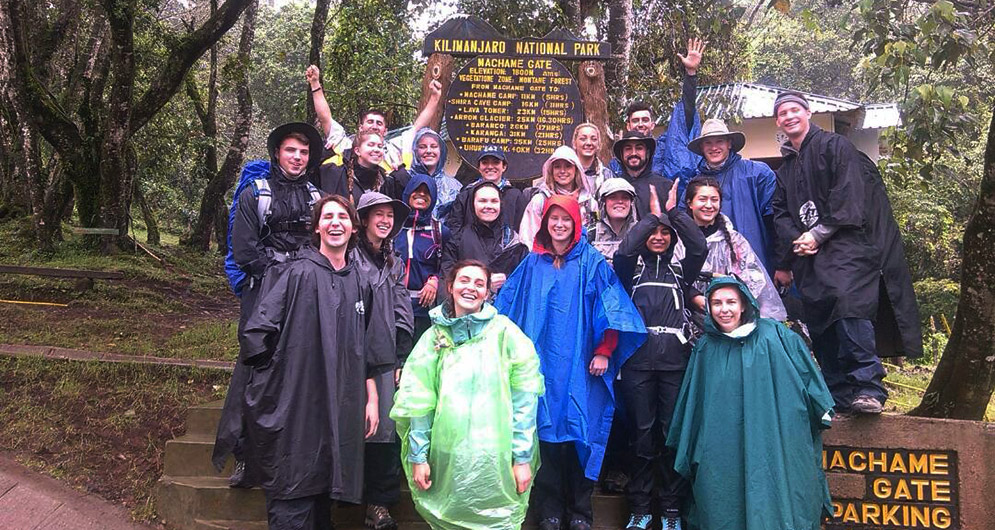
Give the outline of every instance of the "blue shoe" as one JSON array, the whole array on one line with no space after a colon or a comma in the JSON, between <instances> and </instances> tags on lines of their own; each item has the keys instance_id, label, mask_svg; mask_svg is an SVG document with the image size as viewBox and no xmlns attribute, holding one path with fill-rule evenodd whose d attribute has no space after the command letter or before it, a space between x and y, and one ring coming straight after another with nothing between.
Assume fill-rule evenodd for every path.
<instances>
[{"instance_id":1,"label":"blue shoe","mask_svg":"<svg viewBox=\"0 0 995 530\"><path fill-rule=\"evenodd\" d=\"M673 517L661 516L661 526L662 530L682 530L681 519L675 516Z\"/></svg>"},{"instance_id":2,"label":"blue shoe","mask_svg":"<svg viewBox=\"0 0 995 530\"><path fill-rule=\"evenodd\" d=\"M625 530L647 530L650 526L652 522L652 516L649 514L636 514L632 513L630 517Z\"/></svg>"}]
</instances>

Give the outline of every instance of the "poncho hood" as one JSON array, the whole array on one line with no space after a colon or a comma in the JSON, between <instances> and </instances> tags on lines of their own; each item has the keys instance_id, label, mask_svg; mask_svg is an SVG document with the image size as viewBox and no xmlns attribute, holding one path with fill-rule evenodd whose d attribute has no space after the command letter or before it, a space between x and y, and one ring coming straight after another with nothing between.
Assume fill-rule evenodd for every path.
<instances>
[{"instance_id":1,"label":"poncho hood","mask_svg":"<svg viewBox=\"0 0 995 530\"><path fill-rule=\"evenodd\" d=\"M756 321L757 317L760 313L759 304L746 285L734 277L726 276L714 278L710 283L706 291L706 301L705 326L706 332L719 336L725 336L725 333L720 330L715 322L707 305L707 301L712 293L718 289L725 287L733 287L737 289L748 303L748 307L744 310L742 318L741 325L750 322Z\"/></svg>"},{"instance_id":2,"label":"poncho hood","mask_svg":"<svg viewBox=\"0 0 995 530\"><path fill-rule=\"evenodd\" d=\"M496 308L488 303L484 303L480 310L475 313L458 317L450 317L444 308L445 304L437 306L428 312L433 324L441 327L452 339L457 346L481 334L485 328L497 314Z\"/></svg>"},{"instance_id":3,"label":"poncho hood","mask_svg":"<svg viewBox=\"0 0 995 530\"><path fill-rule=\"evenodd\" d=\"M416 175L425 175L436 178L442 175L447 158L447 145L440 135L430 128L426 127L422 127L415 134L412 146L413 159L410 173L413 178ZM431 171L429 171L418 155L417 144L424 136L429 136L434 137L439 144L440 148L439 160L435 168Z\"/></svg>"},{"instance_id":4,"label":"poncho hood","mask_svg":"<svg viewBox=\"0 0 995 530\"><path fill-rule=\"evenodd\" d=\"M436 183L432 177L422 173L412 173L409 181L402 192L402 201L405 205L409 204L410 195L416 189L423 184L427 186L431 200L429 206L421 212L411 207L406 219L405 226L411 226L416 220L418 225L423 225L428 224L431 220L431 214L436 204L438 197L438 189Z\"/></svg>"},{"instance_id":5,"label":"poncho hood","mask_svg":"<svg viewBox=\"0 0 995 530\"><path fill-rule=\"evenodd\" d=\"M586 189L585 169L581 163L578 155L571 147L563 145L557 148L544 163L542 172L543 180L540 186L553 193L556 189L552 171L552 166L555 161L561 160L565 160L571 163L575 168L575 183L578 189L593 195L594 190L590 190Z\"/></svg>"},{"instance_id":6,"label":"poncho hood","mask_svg":"<svg viewBox=\"0 0 995 530\"><path fill-rule=\"evenodd\" d=\"M566 256L576 246L582 235L582 224L579 203L570 197L559 195L551 195L545 202L540 226L533 243L533 252L540 254L555 254L551 242L551 237L548 231L548 220L551 210L555 205L565 209L572 219L574 224L574 229L573 238L571 243L564 253Z\"/></svg>"}]
</instances>

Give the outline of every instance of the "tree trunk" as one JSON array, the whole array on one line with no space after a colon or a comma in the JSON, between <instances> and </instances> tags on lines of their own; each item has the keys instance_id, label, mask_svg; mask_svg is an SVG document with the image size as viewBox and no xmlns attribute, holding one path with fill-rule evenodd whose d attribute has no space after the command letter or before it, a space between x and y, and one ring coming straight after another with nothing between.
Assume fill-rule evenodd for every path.
<instances>
[{"instance_id":1,"label":"tree trunk","mask_svg":"<svg viewBox=\"0 0 995 530\"><path fill-rule=\"evenodd\" d=\"M567 21L568 29L579 37L583 32L583 18L580 0L559 0L557 2Z\"/></svg>"},{"instance_id":2,"label":"tree trunk","mask_svg":"<svg viewBox=\"0 0 995 530\"><path fill-rule=\"evenodd\" d=\"M615 60L609 63L605 73L606 83L613 87L625 87L628 83L628 73L632 44L633 5L631 0L609 0L608 7L609 18L607 39L611 46Z\"/></svg>"},{"instance_id":3,"label":"tree trunk","mask_svg":"<svg viewBox=\"0 0 995 530\"><path fill-rule=\"evenodd\" d=\"M134 198L137 202L140 208L147 231L147 244L159 246L161 242L160 234L154 213L146 200L143 192L141 183L136 180L134 190Z\"/></svg>"},{"instance_id":4,"label":"tree trunk","mask_svg":"<svg viewBox=\"0 0 995 530\"><path fill-rule=\"evenodd\" d=\"M442 101L446 101L446 96L452 81L454 65L453 56L446 54L436 53L430 55L426 65L426 70L421 83L421 96L418 104L417 113L421 112L427 104L430 95L429 86L432 80L438 80L442 86ZM429 127L436 131L440 131L445 104L440 104L429 122Z\"/></svg>"},{"instance_id":5,"label":"tree trunk","mask_svg":"<svg viewBox=\"0 0 995 530\"><path fill-rule=\"evenodd\" d=\"M223 165L212 172L201 201L197 219L192 227L190 237L185 243L189 246L205 252L209 249L212 230L216 231L219 209L224 213L225 225L224 234L217 234L217 241L227 240L227 217L224 205L224 196L235 182L239 170L243 163L245 151L248 145L250 128L252 123L252 102L249 90L249 73L251 65L251 54L258 0L253 0L245 13L238 51L238 86L236 91L237 111L230 144ZM227 251L226 244L221 246Z\"/></svg>"},{"instance_id":6,"label":"tree trunk","mask_svg":"<svg viewBox=\"0 0 995 530\"><path fill-rule=\"evenodd\" d=\"M598 156L606 165L612 157L610 125L607 104L607 93L605 81L605 71L603 65L598 61L585 61L580 64L579 71L579 89L581 96L586 120L596 125L601 136L601 148Z\"/></svg>"},{"instance_id":7,"label":"tree trunk","mask_svg":"<svg viewBox=\"0 0 995 530\"><path fill-rule=\"evenodd\" d=\"M309 63L318 67L320 74L322 70L321 57L330 3L331 0L317 0L316 3L310 33ZM307 122L313 124L317 124L317 118L315 109L309 93L306 99L307 111Z\"/></svg>"},{"instance_id":8,"label":"tree trunk","mask_svg":"<svg viewBox=\"0 0 995 530\"><path fill-rule=\"evenodd\" d=\"M995 115L993 115L988 132L980 190L973 214L966 227L963 242L963 256L959 304L953 330L940 361L920 404L910 414L919 416L975 420L982 420L995 390Z\"/></svg>"}]
</instances>

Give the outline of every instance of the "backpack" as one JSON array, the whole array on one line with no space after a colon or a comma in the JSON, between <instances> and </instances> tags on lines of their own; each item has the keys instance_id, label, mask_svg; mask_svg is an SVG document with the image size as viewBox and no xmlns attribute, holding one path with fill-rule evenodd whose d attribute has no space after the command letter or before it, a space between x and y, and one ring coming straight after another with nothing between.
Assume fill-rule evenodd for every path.
<instances>
[{"instance_id":1,"label":"backpack","mask_svg":"<svg viewBox=\"0 0 995 530\"><path fill-rule=\"evenodd\" d=\"M240 297L247 275L235 262L232 247L232 230L240 196L246 187L252 186L253 195L257 200L257 214L261 231L266 228L266 221L271 212L272 193L268 180L270 173L270 162L266 160L256 160L248 163L244 166L235 189L232 203L229 209L227 242L228 250L225 259L225 272L230 286L235 295ZM307 184L312 204L322 197L322 193L309 181Z\"/></svg>"}]
</instances>

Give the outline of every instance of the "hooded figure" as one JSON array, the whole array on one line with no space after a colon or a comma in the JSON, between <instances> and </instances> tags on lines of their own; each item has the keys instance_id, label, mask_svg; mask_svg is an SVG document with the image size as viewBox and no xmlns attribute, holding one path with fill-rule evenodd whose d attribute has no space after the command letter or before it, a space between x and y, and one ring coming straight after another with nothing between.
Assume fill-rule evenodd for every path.
<instances>
[{"instance_id":1,"label":"hooded figure","mask_svg":"<svg viewBox=\"0 0 995 530\"><path fill-rule=\"evenodd\" d=\"M406 467L412 497L419 514L436 530L519 530L525 517L529 499L529 491L519 494L511 472L514 464L529 463L534 473L539 466L539 453L536 449L535 403L544 386L535 349L528 337L507 318L485 303L478 312L459 317L451 316L440 305L431 311L433 326L418 343L405 367L392 416L396 420L403 444L402 461ZM414 462L430 464L432 485L428 490L419 489L413 478L412 467Z\"/></svg>"},{"instance_id":2,"label":"hooded figure","mask_svg":"<svg viewBox=\"0 0 995 530\"><path fill-rule=\"evenodd\" d=\"M536 192L526 206L519 230L519 235L526 246L532 248L535 236L540 228L540 222L545 212L545 204L548 198L554 195L561 195L570 197L579 203L581 218L585 226L590 223L597 211L598 207L594 194L594 190L587 189L587 182L584 169L575 151L570 146L559 146L543 164L542 180L536 188ZM573 166L575 174L573 188L568 189L556 183L553 174L553 163L559 160L566 160Z\"/></svg>"},{"instance_id":3,"label":"hooded figure","mask_svg":"<svg viewBox=\"0 0 995 530\"><path fill-rule=\"evenodd\" d=\"M695 175L705 175L713 177L720 183L722 195L721 211L732 221L731 226L747 240L769 275L773 273L774 255L774 235L771 230L773 220L772 200L776 184L776 175L767 164L743 158L738 152L745 146L745 135L737 131L729 131L722 120L710 119L702 126L702 134L687 144L688 154L697 160L697 168L695 172L684 174L679 182L679 198L683 198L686 186ZM710 166L703 156L702 144L705 138L730 138L731 146L727 158L717 167Z\"/></svg>"},{"instance_id":4,"label":"hooded figure","mask_svg":"<svg viewBox=\"0 0 995 530\"><path fill-rule=\"evenodd\" d=\"M392 369L396 361L393 350L370 347L366 339L394 333L385 320L371 313L374 293L353 261L336 271L326 257L311 247L305 247L292 259L269 270L260 289L258 308L249 318L240 337L240 362L252 367L243 402L247 431L247 464L260 481L268 500L291 500L323 495L350 503L362 502L366 392L366 380Z\"/></svg>"},{"instance_id":5,"label":"hooded figure","mask_svg":"<svg viewBox=\"0 0 995 530\"><path fill-rule=\"evenodd\" d=\"M443 219L447 214L452 203L456 198L462 186L458 180L444 172L447 156L447 145L438 133L427 127L423 127L415 133L413 144L413 159L410 173L412 177L419 175L430 177L434 180L437 190L436 204L432 212L435 219ZM434 138L438 142L440 151L438 161L433 169L429 170L419 156L417 147L420 140L426 136Z\"/></svg>"},{"instance_id":6,"label":"hooded figure","mask_svg":"<svg viewBox=\"0 0 995 530\"><path fill-rule=\"evenodd\" d=\"M441 285L441 261L442 249L450 236L449 230L431 215L438 203L438 193L434 178L423 174L415 174L402 192L402 201L406 204L410 204L410 197L415 190L422 186L427 188L430 199L428 206L424 209L410 208L410 211L394 241L394 247L404 266L404 286L408 291L416 322L415 341L430 324L428 314L429 308L419 303L419 294L428 282L435 282L437 286Z\"/></svg>"},{"instance_id":7,"label":"hooded figure","mask_svg":"<svg viewBox=\"0 0 995 530\"><path fill-rule=\"evenodd\" d=\"M632 185L636 193L636 202L637 218L642 219L650 213L650 196L649 185L655 186L660 202L660 210L664 209L663 202L674 182L654 171L652 167L652 161L658 144L653 138L645 136L637 131L628 131L619 139L615 141L612 147L615 161L623 168L616 176L624 179ZM638 143L643 145L647 151L643 166L636 175L631 175L626 169L624 149L626 143Z\"/></svg>"},{"instance_id":8,"label":"hooded figure","mask_svg":"<svg viewBox=\"0 0 995 530\"><path fill-rule=\"evenodd\" d=\"M546 386L546 394L540 398L537 420L543 466L536 478L535 500L542 519L560 519L564 514L590 524L592 519L590 493L600 472L615 405L613 382L620 368L645 340L646 330L636 309L602 255L581 236L580 206L570 197L554 194L547 201L533 250L508 278L495 300L495 307L519 326L536 346ZM557 255L550 244L548 218L556 207L568 213L574 224L572 242L562 255ZM608 355L607 368L601 376L592 376L589 369L594 355Z\"/></svg>"},{"instance_id":9,"label":"hooded figure","mask_svg":"<svg viewBox=\"0 0 995 530\"><path fill-rule=\"evenodd\" d=\"M320 164L321 136L315 128L305 123L288 123L275 128L267 137L267 146L270 157L269 175L265 182L269 189L269 205L264 219L260 219L258 194L262 193L254 183L245 187L239 196L231 230L230 241L234 263L248 276L241 291L240 303L239 334L244 327L246 320L254 310L260 284L265 272L271 264L283 262L290 253L308 244L311 238L309 227L311 208L314 198L308 181ZM242 461L243 422L241 410L242 397L249 374L249 369L236 363L219 423L212 461L219 471L223 468L230 453L236 457L236 469L231 482L233 486L252 486L253 478L245 476ZM286 156L280 153L281 144L292 134L307 138L309 151L304 169L297 175L290 175L281 164L281 156L287 163Z\"/></svg>"},{"instance_id":10,"label":"hooded figure","mask_svg":"<svg viewBox=\"0 0 995 530\"><path fill-rule=\"evenodd\" d=\"M618 246L627 233L637 222L635 198L635 189L625 179L613 177L605 180L598 190L598 199L599 209L595 221L588 228L587 232L589 241L611 264ZM624 193L630 197L630 203L629 212L618 231L611 224L607 209L606 197L620 192Z\"/></svg>"},{"instance_id":11,"label":"hooded figure","mask_svg":"<svg viewBox=\"0 0 995 530\"><path fill-rule=\"evenodd\" d=\"M679 512L686 494L687 484L674 470L674 453L665 448L666 436L691 347L691 329L686 310L692 296L691 283L697 278L708 252L704 236L691 218L675 206L664 215L649 214L628 231L615 253L614 268L641 315L648 332L646 341L622 368L622 377L616 384L624 399L626 415L630 420L630 447L631 453L627 496L631 512L628 528L647 528L653 513L652 499L658 499L659 510L665 518L664 529L679 523ZM673 263L672 258L677 242L683 242L686 251L682 261Z\"/></svg>"},{"instance_id":12,"label":"hooded figure","mask_svg":"<svg viewBox=\"0 0 995 530\"><path fill-rule=\"evenodd\" d=\"M503 210L496 220L485 222L476 215L473 205L477 190L486 187L493 188L500 196L501 192L495 184L482 181L471 187L469 194L471 222L465 224L449 238L443 249L442 258L442 276L446 277L454 264L463 259L474 259L487 264L492 273L510 274L528 253L529 249L521 240L515 230L504 222ZM501 207L505 207L502 200Z\"/></svg>"},{"instance_id":13,"label":"hooded figure","mask_svg":"<svg viewBox=\"0 0 995 530\"><path fill-rule=\"evenodd\" d=\"M823 517L833 512L822 464L822 431L830 426L833 399L802 338L781 323L758 317L759 308L749 289L731 277L715 278L707 289L709 298L719 288L734 287L745 310L737 328L727 334L720 330L711 314L706 315L706 334L696 343L683 382L666 442L676 453L676 468L691 484L693 502L687 515L691 528L779 529L818 530Z\"/></svg>"}]
</instances>

